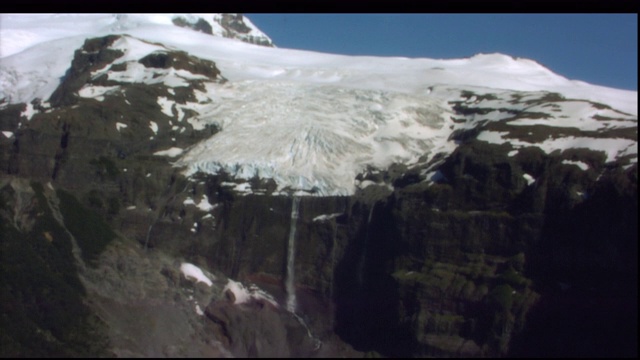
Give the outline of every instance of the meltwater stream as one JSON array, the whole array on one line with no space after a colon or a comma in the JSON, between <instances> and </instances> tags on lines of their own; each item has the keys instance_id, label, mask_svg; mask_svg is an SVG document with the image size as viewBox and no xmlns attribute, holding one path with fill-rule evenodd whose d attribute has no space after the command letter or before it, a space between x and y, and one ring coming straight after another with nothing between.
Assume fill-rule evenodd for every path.
<instances>
[{"instance_id":1,"label":"meltwater stream","mask_svg":"<svg viewBox=\"0 0 640 360\"><path fill-rule=\"evenodd\" d=\"M300 199L299 197L294 196L292 201L291 222L288 243L287 266L287 275L285 285L287 296L287 302L286 306L288 311L295 314L296 306L296 299L294 283L294 266L295 244L296 225L298 217L298 211Z\"/></svg>"},{"instance_id":2,"label":"meltwater stream","mask_svg":"<svg viewBox=\"0 0 640 360\"><path fill-rule=\"evenodd\" d=\"M358 283L361 287L364 282L364 276L365 262L367 257L367 253L369 238L369 229L375 207L375 203L371 206L367 221L365 232L364 246L363 250L358 266L357 273Z\"/></svg>"}]
</instances>

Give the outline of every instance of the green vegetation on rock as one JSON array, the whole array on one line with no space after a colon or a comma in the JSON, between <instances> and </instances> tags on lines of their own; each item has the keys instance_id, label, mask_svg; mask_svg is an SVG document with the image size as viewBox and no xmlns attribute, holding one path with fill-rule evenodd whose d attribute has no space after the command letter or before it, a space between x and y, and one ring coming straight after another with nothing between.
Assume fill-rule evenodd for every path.
<instances>
[{"instance_id":1,"label":"green vegetation on rock","mask_svg":"<svg viewBox=\"0 0 640 360\"><path fill-rule=\"evenodd\" d=\"M96 172L100 177L103 181L105 178L110 180L114 180L119 175L120 171L112 160L104 156L101 156L97 159L91 160L90 163L92 165L96 168Z\"/></svg>"},{"instance_id":2,"label":"green vegetation on rock","mask_svg":"<svg viewBox=\"0 0 640 360\"><path fill-rule=\"evenodd\" d=\"M116 235L108 224L97 214L93 211L82 206L78 200L71 194L63 190L58 190L57 194L60 200L60 210L64 218L65 225L73 235L82 251L83 258L87 261L94 262L107 245Z\"/></svg>"},{"instance_id":3,"label":"green vegetation on rock","mask_svg":"<svg viewBox=\"0 0 640 360\"><path fill-rule=\"evenodd\" d=\"M101 332L104 325L84 304L82 299L85 294L84 288L80 282L71 249L71 241L65 230L55 219L40 184L33 182L32 187L36 194L30 206L29 217L35 220L30 230L19 230L3 217L0 222L0 357L65 357L106 356L107 339Z\"/></svg>"}]
</instances>

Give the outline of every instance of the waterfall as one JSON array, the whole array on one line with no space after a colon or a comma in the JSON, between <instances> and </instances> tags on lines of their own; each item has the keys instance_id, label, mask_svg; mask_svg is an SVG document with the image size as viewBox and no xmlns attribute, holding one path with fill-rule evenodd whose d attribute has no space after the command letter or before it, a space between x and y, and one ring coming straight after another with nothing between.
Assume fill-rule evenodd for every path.
<instances>
[{"instance_id":1,"label":"waterfall","mask_svg":"<svg viewBox=\"0 0 640 360\"><path fill-rule=\"evenodd\" d=\"M288 243L287 266L287 275L285 284L287 295L287 310L295 314L296 306L296 298L294 284L294 266L295 244L295 235L298 216L300 198L295 196L293 198L292 205L290 229Z\"/></svg>"},{"instance_id":2,"label":"waterfall","mask_svg":"<svg viewBox=\"0 0 640 360\"><path fill-rule=\"evenodd\" d=\"M150 236L151 231L155 223L155 222L149 226L147 234L144 245L144 250L146 253L147 249L148 243Z\"/></svg>"},{"instance_id":3,"label":"waterfall","mask_svg":"<svg viewBox=\"0 0 640 360\"><path fill-rule=\"evenodd\" d=\"M335 310L334 307L334 278L336 263L337 239L336 241L337 235L337 231L338 225L334 218L333 223L333 235L332 239L333 241L331 255L331 266L330 291L330 295L329 299L331 312L330 324L330 328L333 329L334 325Z\"/></svg>"},{"instance_id":4,"label":"waterfall","mask_svg":"<svg viewBox=\"0 0 640 360\"><path fill-rule=\"evenodd\" d=\"M361 258L359 262L357 271L358 277L358 282L361 287L364 282L364 271L365 263L367 256L367 251L369 239L369 229L375 207L375 203L371 206L370 210L365 231L365 235L364 246Z\"/></svg>"}]
</instances>

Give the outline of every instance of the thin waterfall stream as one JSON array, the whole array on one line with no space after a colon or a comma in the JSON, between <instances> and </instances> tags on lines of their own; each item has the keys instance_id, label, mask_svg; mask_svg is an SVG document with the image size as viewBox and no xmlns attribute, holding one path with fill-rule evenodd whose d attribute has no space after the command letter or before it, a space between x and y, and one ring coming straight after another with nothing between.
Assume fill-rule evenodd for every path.
<instances>
[{"instance_id":1,"label":"thin waterfall stream","mask_svg":"<svg viewBox=\"0 0 640 360\"><path fill-rule=\"evenodd\" d=\"M314 350L318 350L322 346L322 342L312 334L311 330L302 317L296 313L297 305L295 290L295 274L294 270L295 244L295 237L297 221L299 214L299 209L300 197L294 196L292 201L291 222L288 242L287 263L287 274L285 283L285 287L287 295L287 299L286 308L298 321L306 330L309 338L313 339L315 345Z\"/></svg>"},{"instance_id":2,"label":"thin waterfall stream","mask_svg":"<svg viewBox=\"0 0 640 360\"><path fill-rule=\"evenodd\" d=\"M287 294L287 302L286 307L288 311L295 313L296 307L296 298L294 282L294 267L295 245L295 241L296 225L298 217L299 206L300 198L295 196L294 196L292 201L291 220L288 243L287 264L287 273L285 287Z\"/></svg>"},{"instance_id":3,"label":"thin waterfall stream","mask_svg":"<svg viewBox=\"0 0 640 360\"><path fill-rule=\"evenodd\" d=\"M334 297L334 279L336 263L337 239L337 234L338 224L334 219L333 224L332 244L331 259L331 266L330 289L329 287L330 294L329 298L330 308L330 328L333 329L334 325L335 310Z\"/></svg>"},{"instance_id":4,"label":"thin waterfall stream","mask_svg":"<svg viewBox=\"0 0 640 360\"><path fill-rule=\"evenodd\" d=\"M369 229L375 207L375 204L373 204L370 210L365 231L365 237L364 246L363 250L362 255L358 264L358 268L357 272L358 276L358 282L361 287L364 282L364 273L365 263L367 255L367 251L369 239Z\"/></svg>"}]
</instances>

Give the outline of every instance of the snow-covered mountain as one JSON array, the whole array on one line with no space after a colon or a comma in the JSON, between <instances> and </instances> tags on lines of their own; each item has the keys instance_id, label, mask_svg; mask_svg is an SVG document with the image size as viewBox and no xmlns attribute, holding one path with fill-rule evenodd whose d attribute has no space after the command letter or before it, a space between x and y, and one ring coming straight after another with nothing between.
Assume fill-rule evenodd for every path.
<instances>
[{"instance_id":1,"label":"snow-covered mountain","mask_svg":"<svg viewBox=\"0 0 640 360\"><path fill-rule=\"evenodd\" d=\"M158 104L179 130L181 123L189 123L197 130L211 125L221 129L219 133L188 148L169 147L157 153L174 158L176 166L184 166L187 174L226 172L245 180L255 177L274 179L278 186L275 195L284 191L318 195L353 194L357 185L356 176L368 168L384 169L393 163L414 164L427 161L439 153L450 154L457 146L451 134L472 127L484 127L477 139L492 142L509 142L515 148L536 146L548 153L569 148L589 148L605 152L608 162L625 155L630 163L637 162L637 142L629 139L598 139L585 135L535 141L524 137L509 141L511 131L527 126L557 127L590 130L637 127L637 92L612 89L563 78L532 60L515 58L500 54L480 54L467 59L445 60L343 56L251 45L224 37L246 40L245 35L269 44L270 40L248 20L238 16L215 14L200 15L146 14L142 15L3 15L1 48L0 95L5 104L31 101L36 98L47 100L63 78L77 50L87 38L118 34L124 35L110 47L123 54L90 73L92 80L105 76L112 86L85 86L78 91L80 97L98 99L124 91L119 84L163 82L168 91L188 85L183 79L198 80L203 87L192 90L195 99L179 103L171 94L157 97ZM153 53L169 53L183 50L196 58L213 61L227 82L223 84L216 80L182 70L159 71L139 64L140 59ZM492 109L456 122L453 103L472 109ZM200 22L213 31L194 32ZM252 192L251 187L238 184L237 188ZM25 113L29 118L35 110L30 106ZM557 101L543 102L552 94Z\"/></svg>"},{"instance_id":2,"label":"snow-covered mountain","mask_svg":"<svg viewBox=\"0 0 640 360\"><path fill-rule=\"evenodd\" d=\"M637 92L597 86L559 76L534 61L501 54L478 54L469 58L445 60L349 56L276 48L268 37L240 14L1 14L0 19L0 309L0 353L4 356L268 357L457 356L636 356L637 305Z\"/></svg>"}]
</instances>

